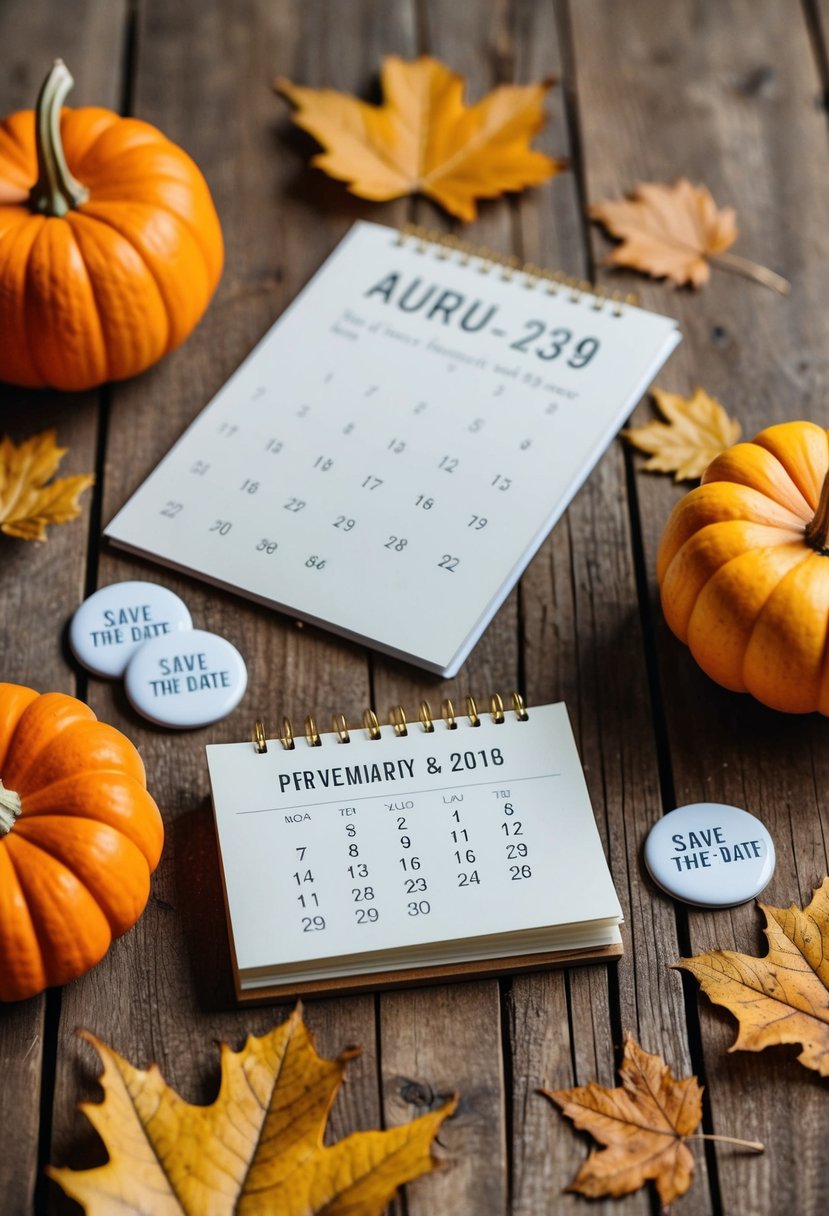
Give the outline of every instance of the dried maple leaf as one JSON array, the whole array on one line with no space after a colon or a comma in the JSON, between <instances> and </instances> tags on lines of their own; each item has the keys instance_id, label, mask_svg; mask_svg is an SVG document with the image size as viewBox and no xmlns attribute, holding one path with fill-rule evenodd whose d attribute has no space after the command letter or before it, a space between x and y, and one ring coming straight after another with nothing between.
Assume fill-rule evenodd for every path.
<instances>
[{"instance_id":1,"label":"dried maple leaf","mask_svg":"<svg viewBox=\"0 0 829 1216\"><path fill-rule=\"evenodd\" d=\"M76 517L81 512L78 500L81 493L94 483L94 476L84 474L61 478L47 485L68 449L57 447L55 429L50 429L23 441L18 447L6 436L0 443L0 531L12 537L29 540L46 541L46 525L64 523Z\"/></svg>"},{"instance_id":2,"label":"dried maple leaf","mask_svg":"<svg viewBox=\"0 0 829 1216\"><path fill-rule=\"evenodd\" d=\"M543 100L553 81L524 86L499 86L472 107L463 102L464 79L428 55L409 63L396 56L385 57L380 74L384 101L379 107L332 90L319 90L295 85L280 76L273 87L298 107L292 119L326 148L311 161L333 178L347 182L352 193L369 200L389 200L416 192L426 194L462 221L475 219L475 200L542 183L567 165L530 148L528 143L544 123Z\"/></svg>"},{"instance_id":3,"label":"dried maple leaf","mask_svg":"<svg viewBox=\"0 0 829 1216\"><path fill-rule=\"evenodd\" d=\"M657 405L667 422L653 421L644 426L623 431L624 438L641 450L652 454L642 467L647 471L675 473L675 481L699 479L714 458L737 441L741 433L741 425L735 420L730 418L720 403L699 386L690 398L656 389L651 391Z\"/></svg>"},{"instance_id":4,"label":"dried maple leaf","mask_svg":"<svg viewBox=\"0 0 829 1216\"><path fill-rule=\"evenodd\" d=\"M560 1107L579 1129L585 1130L606 1147L600 1151L592 1151L567 1189L591 1197L626 1195L642 1187L649 1180L654 1180L662 1205L667 1205L689 1190L695 1162L685 1141L694 1133L702 1118L702 1089L694 1076L676 1079L660 1056L647 1053L628 1033L625 1040L624 1055L619 1072L623 1087L611 1089L595 1084L556 1091L539 1090Z\"/></svg>"},{"instance_id":5,"label":"dried maple leaf","mask_svg":"<svg viewBox=\"0 0 829 1216\"><path fill-rule=\"evenodd\" d=\"M319 1058L298 1006L288 1020L261 1038L251 1036L238 1054L221 1044L222 1075L219 1096L211 1106L196 1106L186 1103L165 1083L156 1065L140 1071L87 1032L80 1032L102 1056L104 1102L80 1106L106 1144L111 1159L106 1165L85 1171L48 1167L48 1173L92 1216L107 1216L115 1210L142 1216L229 1216L237 1212L302 1216L380 1216L398 1186L436 1167L429 1148L442 1123L456 1108L456 1098L408 1124L382 1131L357 1132L329 1147L322 1146L327 1117L348 1063L359 1049L346 1050L336 1061Z\"/></svg>"},{"instance_id":6,"label":"dried maple leaf","mask_svg":"<svg viewBox=\"0 0 829 1216\"><path fill-rule=\"evenodd\" d=\"M709 257L725 252L738 236L734 210L730 207L719 210L706 186L695 186L684 177L674 184L638 183L631 198L599 202L588 207L590 217L604 225L611 234L623 242L609 254L608 261L614 264L631 267L657 277L666 277L679 286L688 283L698 288L708 282L710 276Z\"/></svg>"},{"instance_id":7,"label":"dried maple leaf","mask_svg":"<svg viewBox=\"0 0 829 1216\"><path fill-rule=\"evenodd\" d=\"M825 879L803 911L796 906L780 908L759 904L767 919L765 931L770 948L764 959L726 950L711 951L679 962L677 966L693 973L712 1002L726 1007L739 1021L739 1034L730 1050L762 1051L767 1046L798 1043L803 1048L797 1060L824 1076L829 1076L829 878Z\"/></svg>"}]
</instances>

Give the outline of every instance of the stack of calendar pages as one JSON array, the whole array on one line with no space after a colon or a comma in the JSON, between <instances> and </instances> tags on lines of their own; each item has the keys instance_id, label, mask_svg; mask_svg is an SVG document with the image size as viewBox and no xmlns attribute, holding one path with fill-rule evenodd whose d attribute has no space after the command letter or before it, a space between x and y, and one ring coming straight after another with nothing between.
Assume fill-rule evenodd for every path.
<instances>
[{"instance_id":1,"label":"stack of calendar pages","mask_svg":"<svg viewBox=\"0 0 829 1216\"><path fill-rule=\"evenodd\" d=\"M251 743L209 745L207 749L238 998L265 999L337 990L373 989L457 976L476 976L619 956L622 913L606 863L565 706L530 707L524 714L497 711L367 730L342 723L313 746L300 733L293 747L268 739L263 752Z\"/></svg>"}]
</instances>

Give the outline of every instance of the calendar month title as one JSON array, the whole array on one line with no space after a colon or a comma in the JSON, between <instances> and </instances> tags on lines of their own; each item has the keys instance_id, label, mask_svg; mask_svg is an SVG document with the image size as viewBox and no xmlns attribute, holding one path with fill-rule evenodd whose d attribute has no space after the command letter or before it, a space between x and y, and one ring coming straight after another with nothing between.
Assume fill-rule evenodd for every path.
<instances>
[{"instance_id":1,"label":"calendar month title","mask_svg":"<svg viewBox=\"0 0 829 1216\"><path fill-rule=\"evenodd\" d=\"M362 762L311 768L299 768L277 774L280 794L310 791L316 792L343 787L367 786L412 780L443 773L462 773L501 767L504 763L503 751L498 747L449 752L448 757L427 756L418 758L402 757L375 762Z\"/></svg>"}]
</instances>

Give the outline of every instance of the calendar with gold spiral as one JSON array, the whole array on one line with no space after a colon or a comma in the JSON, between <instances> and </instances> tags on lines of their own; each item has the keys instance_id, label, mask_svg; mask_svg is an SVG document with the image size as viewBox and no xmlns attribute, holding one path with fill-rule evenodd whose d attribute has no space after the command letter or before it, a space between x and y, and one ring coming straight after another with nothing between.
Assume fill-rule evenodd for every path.
<instances>
[{"instance_id":1,"label":"calendar with gold spiral","mask_svg":"<svg viewBox=\"0 0 829 1216\"><path fill-rule=\"evenodd\" d=\"M321 269L105 529L112 542L448 677L457 671L534 554L680 339L676 322L531 266L521 267L452 238L357 222Z\"/></svg>"}]
</instances>

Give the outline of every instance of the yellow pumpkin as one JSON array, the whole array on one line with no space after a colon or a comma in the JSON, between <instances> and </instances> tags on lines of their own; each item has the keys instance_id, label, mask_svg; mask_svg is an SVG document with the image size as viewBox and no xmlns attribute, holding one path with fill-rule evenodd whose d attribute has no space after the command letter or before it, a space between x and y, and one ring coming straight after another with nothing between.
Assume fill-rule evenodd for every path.
<instances>
[{"instance_id":1,"label":"yellow pumpkin","mask_svg":"<svg viewBox=\"0 0 829 1216\"><path fill-rule=\"evenodd\" d=\"M799 421L770 426L751 441L737 444L719 455L706 470L701 484L677 504L668 521L659 550L657 572L664 615L671 629L689 648L702 669L719 684L734 691L747 692L774 709L790 713L829 712L829 432L810 422Z\"/></svg>"}]
</instances>

